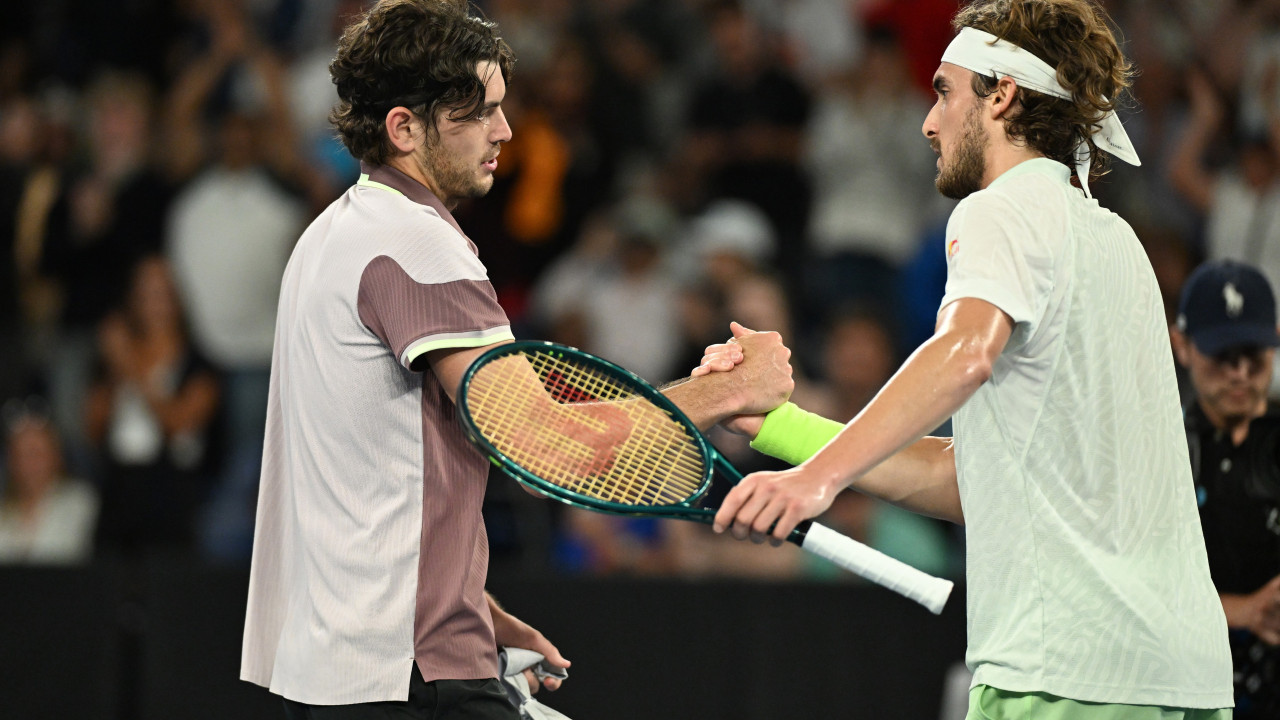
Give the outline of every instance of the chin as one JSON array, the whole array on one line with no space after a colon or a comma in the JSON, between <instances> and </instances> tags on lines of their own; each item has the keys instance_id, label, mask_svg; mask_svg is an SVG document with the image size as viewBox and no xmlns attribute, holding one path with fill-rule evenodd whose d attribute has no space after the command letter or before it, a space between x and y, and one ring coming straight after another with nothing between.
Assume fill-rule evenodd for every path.
<instances>
[{"instance_id":1,"label":"chin","mask_svg":"<svg viewBox=\"0 0 1280 720\"><path fill-rule=\"evenodd\" d=\"M477 180L472 188L471 197L477 198L485 196L492 188L494 183L494 179L492 175L487 175Z\"/></svg>"}]
</instances>

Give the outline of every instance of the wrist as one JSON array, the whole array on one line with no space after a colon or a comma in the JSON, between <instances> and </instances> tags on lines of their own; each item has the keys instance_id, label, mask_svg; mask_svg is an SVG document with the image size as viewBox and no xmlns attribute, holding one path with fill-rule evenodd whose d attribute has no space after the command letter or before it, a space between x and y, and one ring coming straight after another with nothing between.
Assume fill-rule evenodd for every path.
<instances>
[{"instance_id":1,"label":"wrist","mask_svg":"<svg viewBox=\"0 0 1280 720\"><path fill-rule=\"evenodd\" d=\"M852 484L850 475L841 468L830 463L823 463L820 457L816 456L804 464L807 472L815 479L822 490L824 496L833 498Z\"/></svg>"}]
</instances>

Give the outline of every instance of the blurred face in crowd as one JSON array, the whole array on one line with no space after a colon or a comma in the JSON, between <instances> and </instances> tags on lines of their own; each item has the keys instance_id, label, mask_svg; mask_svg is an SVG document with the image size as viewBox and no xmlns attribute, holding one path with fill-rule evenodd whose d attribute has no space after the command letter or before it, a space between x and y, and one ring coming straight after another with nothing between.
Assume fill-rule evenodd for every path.
<instances>
[{"instance_id":1,"label":"blurred face in crowd","mask_svg":"<svg viewBox=\"0 0 1280 720\"><path fill-rule=\"evenodd\" d=\"M225 167L232 170L241 170L258 164L258 156L253 119L246 114L232 113L223 118L218 130L221 153L220 160Z\"/></svg>"},{"instance_id":2,"label":"blurred face in crowd","mask_svg":"<svg viewBox=\"0 0 1280 720\"><path fill-rule=\"evenodd\" d=\"M429 182L430 187L447 207L454 208L462 199L482 197L492 188L501 143L511 140L512 132L501 107L506 91L506 84L496 64L486 61L478 64L478 76L485 79L486 91L484 106L479 119L458 121L450 119L447 110L438 118L434 137L429 134L427 142L416 155L419 163Z\"/></svg>"},{"instance_id":3,"label":"blurred face in crowd","mask_svg":"<svg viewBox=\"0 0 1280 720\"><path fill-rule=\"evenodd\" d=\"M58 443L51 426L43 422L27 420L19 422L10 434L8 445L8 464L13 493L20 497L33 497L41 495L55 483L61 472L61 462Z\"/></svg>"},{"instance_id":4,"label":"blurred face in crowd","mask_svg":"<svg viewBox=\"0 0 1280 720\"><path fill-rule=\"evenodd\" d=\"M710 30L713 43L726 69L734 76L741 74L751 74L758 64L761 48L765 45L760 30L746 13L740 10L724 8L716 11L710 19Z\"/></svg>"},{"instance_id":5,"label":"blurred face in crowd","mask_svg":"<svg viewBox=\"0 0 1280 720\"><path fill-rule=\"evenodd\" d=\"M1190 340L1178 333L1175 337L1175 351L1179 360L1187 369L1201 407L1214 425L1221 428L1260 417L1265 411L1275 352L1274 348L1254 347L1236 347L1214 356L1205 355Z\"/></svg>"},{"instance_id":6,"label":"blurred face in crowd","mask_svg":"<svg viewBox=\"0 0 1280 720\"><path fill-rule=\"evenodd\" d=\"M950 198L961 199L980 189L986 170L985 152L989 139L981 122L982 103L971 87L972 72L948 63L942 63L935 74L933 84L937 99L926 118L922 130L934 151L939 154L938 169L935 185L942 194Z\"/></svg>"},{"instance_id":7,"label":"blurred face in crowd","mask_svg":"<svg viewBox=\"0 0 1280 720\"><path fill-rule=\"evenodd\" d=\"M864 406L889 379L896 368L896 359L892 340L884 327L871 318L855 316L841 320L832 327L829 333L824 354L824 366L829 380L845 398Z\"/></svg>"},{"instance_id":8,"label":"blurred face in crowd","mask_svg":"<svg viewBox=\"0 0 1280 720\"><path fill-rule=\"evenodd\" d=\"M180 319L181 312L178 303L177 291L167 261L159 257L152 257L141 261L135 271L129 299L129 309L135 320L148 328L167 327L177 323Z\"/></svg>"}]
</instances>

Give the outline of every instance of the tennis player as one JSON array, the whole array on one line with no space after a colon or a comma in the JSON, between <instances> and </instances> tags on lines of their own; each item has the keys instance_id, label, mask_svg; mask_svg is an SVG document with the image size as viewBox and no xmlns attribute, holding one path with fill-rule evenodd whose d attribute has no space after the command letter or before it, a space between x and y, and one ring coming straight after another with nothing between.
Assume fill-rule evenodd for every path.
<instances>
[{"instance_id":1,"label":"tennis player","mask_svg":"<svg viewBox=\"0 0 1280 720\"><path fill-rule=\"evenodd\" d=\"M764 417L730 423L766 452L800 465L788 471L751 474L729 494L716 518L716 527L740 537L783 539L800 520L821 514L847 486L924 514L966 524L968 664L974 674L968 718L1062 718L1117 719L1230 718L1233 696L1226 624L1209 573L1193 488L1165 317L1153 270L1129 225L1090 198L1089 181L1103 171L1109 154L1135 165L1139 161L1114 111L1131 75L1101 8L1090 0L978 0L962 8L953 21L957 32L933 78L936 99L922 130L939 156L936 184L941 193L961 200L950 218L946 236L948 279L934 335L912 355L863 411L844 427L786 405ZM732 344L711 347L699 373L724 368L738 356ZM952 417L955 440L924 435Z\"/></svg>"},{"instance_id":2,"label":"tennis player","mask_svg":"<svg viewBox=\"0 0 1280 720\"><path fill-rule=\"evenodd\" d=\"M501 108L514 57L491 22L470 16L465 0L382 0L344 31L330 69L341 100L332 119L347 149L363 163L359 182L321 214L300 237L284 274L277 321L261 482L240 677L284 696L287 718L421 717L442 720L517 719L498 678L498 645L539 652L553 668L570 664L541 633L506 612L484 591L489 554L481 513L489 464L465 438L451 402L466 368L488 347L512 340L509 324L473 246L450 212L461 200L483 196L490 188L501 147L512 133ZM746 337L756 381L774 389L762 404L730 374L687 382L669 393L704 428L732 413L768 411L785 401L791 389L789 353L775 332Z\"/></svg>"}]
</instances>

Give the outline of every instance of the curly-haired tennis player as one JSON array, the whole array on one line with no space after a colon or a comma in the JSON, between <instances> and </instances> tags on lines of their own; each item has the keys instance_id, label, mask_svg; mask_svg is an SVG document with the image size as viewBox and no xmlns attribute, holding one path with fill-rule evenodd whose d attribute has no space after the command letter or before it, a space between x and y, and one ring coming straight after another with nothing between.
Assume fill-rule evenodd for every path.
<instances>
[{"instance_id":1,"label":"curly-haired tennis player","mask_svg":"<svg viewBox=\"0 0 1280 720\"><path fill-rule=\"evenodd\" d=\"M913 354L867 407L844 428L791 406L733 426L755 436L754 446L800 464L790 471L749 475L729 494L715 520L738 536L783 538L800 521L823 511L848 486L918 512L966 525L968 663L974 674L969 718L1227 718L1233 701L1225 616L1211 584L1181 421L1178 392L1160 290L1142 247L1127 223L1092 200L1089 187L1111 156L1136 165L1139 161L1114 111L1129 85L1130 68L1100 7L1089 0L976 0L953 19L957 32L932 81L937 97L922 129L938 156L937 189L960 201L949 220L946 236L948 278L934 336ZM702 372L725 369L738 355L731 344L711 347ZM924 436L951 417L955 439Z\"/></svg>"},{"instance_id":2,"label":"curly-haired tennis player","mask_svg":"<svg viewBox=\"0 0 1280 720\"><path fill-rule=\"evenodd\" d=\"M341 100L332 118L348 150L363 163L360 181L322 213L301 236L285 271L278 313L241 676L283 696L289 718L517 718L498 679L498 645L534 650L556 668L570 664L541 633L502 610L485 591L489 551L481 513L489 464L465 437L452 403L470 361L490 347L513 339L509 325L474 246L450 213L461 200L483 196L490 189L502 145L513 136L502 107L514 57L492 23L472 15L464 0L382 0L345 31L330 69ZM770 410L785 400L791 387L788 353L774 332L752 337L753 363L775 393L761 406L728 375L711 383L691 381L671 391L685 410L708 426L729 412Z\"/></svg>"}]
</instances>

